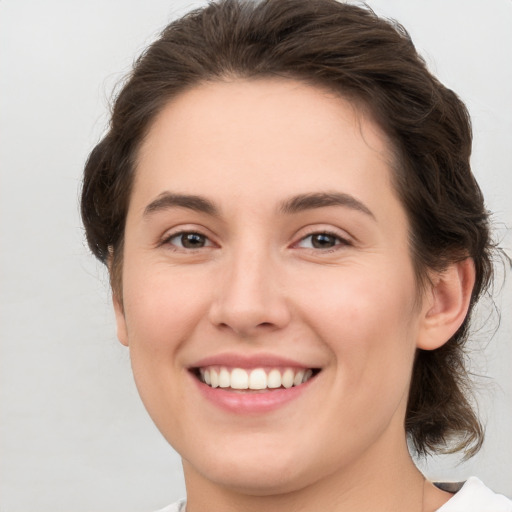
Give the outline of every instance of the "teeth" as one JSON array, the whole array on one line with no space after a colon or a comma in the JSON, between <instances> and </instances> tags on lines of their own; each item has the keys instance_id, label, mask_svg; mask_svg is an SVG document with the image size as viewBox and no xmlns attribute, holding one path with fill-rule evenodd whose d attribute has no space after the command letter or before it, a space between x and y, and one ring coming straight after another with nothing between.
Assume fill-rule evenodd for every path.
<instances>
[{"instance_id":1,"label":"teeth","mask_svg":"<svg viewBox=\"0 0 512 512\"><path fill-rule=\"evenodd\" d=\"M230 387L230 383L231 379L230 380L230 375L226 368L221 368L219 375L219 387L223 388L227 388Z\"/></svg>"},{"instance_id":2,"label":"teeth","mask_svg":"<svg viewBox=\"0 0 512 512\"><path fill-rule=\"evenodd\" d=\"M304 374L305 376L305 371L301 370L295 374L293 381L293 385L296 386L297 386L303 382Z\"/></svg>"},{"instance_id":3,"label":"teeth","mask_svg":"<svg viewBox=\"0 0 512 512\"><path fill-rule=\"evenodd\" d=\"M249 377L246 370L241 369L237 368L231 371L231 388L236 389L249 389Z\"/></svg>"},{"instance_id":4,"label":"teeth","mask_svg":"<svg viewBox=\"0 0 512 512\"><path fill-rule=\"evenodd\" d=\"M293 386L297 386L308 381L313 375L313 370L296 369L288 368L281 370L275 368L267 371L263 368L257 368L249 371L241 368L234 368L230 370L225 367L209 367L200 369L201 380L213 388L219 387L240 390L250 389L255 390L274 389L282 387L287 389Z\"/></svg>"},{"instance_id":5,"label":"teeth","mask_svg":"<svg viewBox=\"0 0 512 512\"><path fill-rule=\"evenodd\" d=\"M308 369L305 373L302 379L302 383L304 383L308 381L313 375L313 371L310 369Z\"/></svg>"},{"instance_id":6,"label":"teeth","mask_svg":"<svg viewBox=\"0 0 512 512\"><path fill-rule=\"evenodd\" d=\"M286 388L290 388L293 386L294 378L294 374L293 370L289 369L286 369L282 376L282 386Z\"/></svg>"},{"instance_id":7,"label":"teeth","mask_svg":"<svg viewBox=\"0 0 512 512\"><path fill-rule=\"evenodd\" d=\"M217 388L219 385L219 377L217 372L212 369L209 373L210 373L211 384L210 384L212 388Z\"/></svg>"},{"instance_id":8,"label":"teeth","mask_svg":"<svg viewBox=\"0 0 512 512\"><path fill-rule=\"evenodd\" d=\"M263 369L255 369L251 371L249 378L248 387L251 389L263 389L267 388L267 375Z\"/></svg>"},{"instance_id":9,"label":"teeth","mask_svg":"<svg viewBox=\"0 0 512 512\"><path fill-rule=\"evenodd\" d=\"M274 389L277 388L281 387L281 374L278 369L275 369L271 370L268 376L267 383L268 388Z\"/></svg>"}]
</instances>

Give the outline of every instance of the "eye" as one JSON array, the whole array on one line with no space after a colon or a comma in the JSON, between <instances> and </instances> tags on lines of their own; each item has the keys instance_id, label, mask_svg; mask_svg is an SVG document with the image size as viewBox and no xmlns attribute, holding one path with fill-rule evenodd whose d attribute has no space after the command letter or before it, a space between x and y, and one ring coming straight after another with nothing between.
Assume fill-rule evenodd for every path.
<instances>
[{"instance_id":1,"label":"eye","mask_svg":"<svg viewBox=\"0 0 512 512\"><path fill-rule=\"evenodd\" d=\"M200 233L194 232L179 232L167 238L166 243L182 249L198 249L213 246L212 242L204 235Z\"/></svg>"},{"instance_id":2,"label":"eye","mask_svg":"<svg viewBox=\"0 0 512 512\"><path fill-rule=\"evenodd\" d=\"M348 241L335 234L330 233L326 232L320 232L318 233L313 233L301 239L297 245L299 247L312 249L329 249L333 248L337 246L342 246L349 245Z\"/></svg>"}]
</instances>

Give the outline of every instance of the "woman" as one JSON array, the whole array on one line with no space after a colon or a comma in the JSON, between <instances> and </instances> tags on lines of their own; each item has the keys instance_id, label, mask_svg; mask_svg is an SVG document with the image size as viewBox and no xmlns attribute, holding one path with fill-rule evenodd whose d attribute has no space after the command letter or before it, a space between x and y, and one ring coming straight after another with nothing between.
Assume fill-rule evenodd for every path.
<instances>
[{"instance_id":1,"label":"woman","mask_svg":"<svg viewBox=\"0 0 512 512\"><path fill-rule=\"evenodd\" d=\"M467 378L462 359L471 311L492 278L488 214L470 168L471 132L467 111L457 96L430 75L403 28L378 18L369 10L328 0L273 0L246 3L229 0L214 4L172 23L138 61L114 105L110 130L89 156L84 177L82 212L90 248L109 267L119 340L129 348L135 380L145 406L160 431L182 457L188 498L165 511L283 510L512 511L512 503L471 478L456 495L426 481L411 459L407 439L418 454L460 451L467 458L478 451L484 432L466 396Z\"/></svg>"}]
</instances>

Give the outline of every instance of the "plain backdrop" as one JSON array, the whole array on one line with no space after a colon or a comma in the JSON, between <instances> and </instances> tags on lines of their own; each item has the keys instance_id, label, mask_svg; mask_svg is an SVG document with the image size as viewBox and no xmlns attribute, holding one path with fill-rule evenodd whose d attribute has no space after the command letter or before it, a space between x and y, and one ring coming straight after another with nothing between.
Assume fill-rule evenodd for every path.
<instances>
[{"instance_id":1,"label":"plain backdrop","mask_svg":"<svg viewBox=\"0 0 512 512\"><path fill-rule=\"evenodd\" d=\"M205 2L158 0L0 0L0 404L1 410L0 511L149 512L185 495L179 459L150 422L139 400L131 377L128 353L116 340L105 270L87 253L77 203L84 160L106 127L109 99L115 85L129 69L135 56L152 41L169 20ZM494 217L503 246L511 248L512 204L512 0L369 0L369 4L378 12L397 19L406 26L431 69L466 102L473 117L475 136L473 166ZM511 338L512 284L511 275L495 299L502 312L500 329L492 336L497 320L489 304L481 311L474 351L474 371L491 377L478 379L481 412L488 425L487 443L481 453L470 462L454 467L458 459L438 458L421 464L431 479L460 480L475 473L494 489L512 496L512 347Z\"/></svg>"}]
</instances>

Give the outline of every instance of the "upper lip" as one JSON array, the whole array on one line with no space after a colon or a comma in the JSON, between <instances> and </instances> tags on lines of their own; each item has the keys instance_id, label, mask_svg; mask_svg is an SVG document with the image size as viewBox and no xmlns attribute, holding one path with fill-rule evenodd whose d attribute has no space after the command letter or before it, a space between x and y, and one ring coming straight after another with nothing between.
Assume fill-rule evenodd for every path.
<instances>
[{"instance_id":1,"label":"upper lip","mask_svg":"<svg viewBox=\"0 0 512 512\"><path fill-rule=\"evenodd\" d=\"M222 353L201 359L194 363L190 368L199 368L211 366L224 366L228 367L249 369L253 368L270 367L282 367L303 368L307 369L312 368L318 368L318 366L314 366L302 363L293 359L271 354L263 354L251 355L231 353Z\"/></svg>"}]
</instances>

